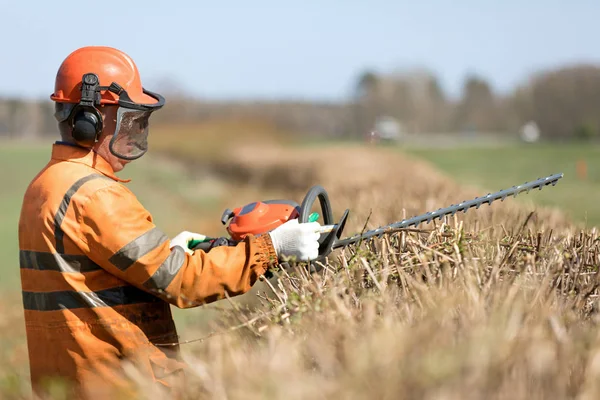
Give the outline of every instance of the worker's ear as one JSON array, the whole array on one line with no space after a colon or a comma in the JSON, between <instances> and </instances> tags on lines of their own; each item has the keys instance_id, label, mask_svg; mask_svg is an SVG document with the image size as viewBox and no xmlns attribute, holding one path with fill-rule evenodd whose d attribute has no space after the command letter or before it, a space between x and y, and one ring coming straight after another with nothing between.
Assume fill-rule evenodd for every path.
<instances>
[{"instance_id":1,"label":"worker's ear","mask_svg":"<svg viewBox=\"0 0 600 400\"><path fill-rule=\"evenodd\" d=\"M98 108L103 118L103 131L101 136L112 136L115 132L116 126L118 105L104 105Z\"/></svg>"},{"instance_id":2,"label":"worker's ear","mask_svg":"<svg viewBox=\"0 0 600 400\"><path fill-rule=\"evenodd\" d=\"M104 120L104 124L111 123L115 124L116 122L117 117L118 105L114 105L110 104L112 105L104 105L99 108Z\"/></svg>"}]
</instances>

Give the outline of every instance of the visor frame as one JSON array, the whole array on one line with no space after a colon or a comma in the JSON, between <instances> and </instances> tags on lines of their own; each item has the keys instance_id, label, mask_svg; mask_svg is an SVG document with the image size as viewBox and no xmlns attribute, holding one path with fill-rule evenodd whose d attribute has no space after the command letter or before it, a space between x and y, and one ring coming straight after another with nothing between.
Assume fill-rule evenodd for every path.
<instances>
[{"instance_id":1,"label":"visor frame","mask_svg":"<svg viewBox=\"0 0 600 400\"><path fill-rule=\"evenodd\" d=\"M155 92L142 88L142 93L153 98L157 100L157 103L147 104L142 103L138 103L132 100L125 89L124 89L119 85L113 82L107 89L111 91L119 96L118 104L120 107L137 110L148 111L155 111L163 107L165 103L165 98L161 95ZM101 87L100 90L105 89Z\"/></svg>"},{"instance_id":2,"label":"visor frame","mask_svg":"<svg viewBox=\"0 0 600 400\"><path fill-rule=\"evenodd\" d=\"M118 95L119 99L117 105L124 108L145 111L155 111L160 109L164 106L166 101L164 96L146 89L142 87L142 93L157 100L157 103L149 104L138 103L133 101L128 94L126 90L116 83L114 82L109 86L100 86L96 89L99 92L104 90L108 90ZM54 115L55 119L59 122L63 122L71 118L74 111L77 108L75 104L68 112L55 112ZM96 104L97 107L100 104ZM101 108L104 105L100 105Z\"/></svg>"}]
</instances>

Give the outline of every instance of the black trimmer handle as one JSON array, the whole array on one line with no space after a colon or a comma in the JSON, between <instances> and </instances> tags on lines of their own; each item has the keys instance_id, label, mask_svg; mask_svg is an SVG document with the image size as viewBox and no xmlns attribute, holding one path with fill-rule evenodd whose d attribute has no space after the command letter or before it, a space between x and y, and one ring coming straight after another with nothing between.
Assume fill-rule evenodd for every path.
<instances>
[{"instance_id":1,"label":"black trimmer handle","mask_svg":"<svg viewBox=\"0 0 600 400\"><path fill-rule=\"evenodd\" d=\"M312 207L315 201L319 199L324 223L321 225L334 225L334 229L327 233L322 235L319 241L319 256L316 261L322 261L331 253L335 240L339 240L345 224L350 210L346 210L337 224L334 221L332 207L326 190L321 185L315 185L309 189L301 205L299 219L300 224L308 222ZM311 261L311 273L320 269Z\"/></svg>"},{"instance_id":2,"label":"black trimmer handle","mask_svg":"<svg viewBox=\"0 0 600 400\"><path fill-rule=\"evenodd\" d=\"M318 197L321 206L322 216L324 220L323 225L329 225L334 224L332 209L328 195L325 189L321 185L316 185L310 188L302 202L300 209L299 222L304 223L309 222L309 215L310 217L312 206Z\"/></svg>"}]
</instances>

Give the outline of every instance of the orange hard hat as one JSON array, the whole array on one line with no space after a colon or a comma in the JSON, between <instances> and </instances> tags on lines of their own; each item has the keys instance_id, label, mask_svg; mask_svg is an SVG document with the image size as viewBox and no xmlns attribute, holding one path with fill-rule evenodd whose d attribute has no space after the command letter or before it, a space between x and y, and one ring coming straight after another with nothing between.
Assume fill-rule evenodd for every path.
<instances>
[{"instance_id":1,"label":"orange hard hat","mask_svg":"<svg viewBox=\"0 0 600 400\"><path fill-rule=\"evenodd\" d=\"M81 88L82 78L85 74L92 73L97 75L100 86L109 87L113 82L125 90L132 102L140 104L154 104L158 102L156 98L145 93L141 83L141 79L136 65L130 56L117 49L104 46L86 46L73 51L62 63L56 76L54 93L50 97L53 101L67 103L79 103L81 96ZM99 104L119 104L119 95L109 90L102 90Z\"/></svg>"}]
</instances>

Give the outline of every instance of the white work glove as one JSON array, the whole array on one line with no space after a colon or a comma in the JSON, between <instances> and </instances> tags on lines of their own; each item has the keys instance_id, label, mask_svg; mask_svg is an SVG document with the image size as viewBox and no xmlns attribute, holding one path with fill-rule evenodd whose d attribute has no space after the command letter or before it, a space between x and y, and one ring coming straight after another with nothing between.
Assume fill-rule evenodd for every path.
<instances>
[{"instance_id":1,"label":"white work glove","mask_svg":"<svg viewBox=\"0 0 600 400\"><path fill-rule=\"evenodd\" d=\"M207 236L196 233L185 231L183 231L173 238L170 243L170 249L176 246L182 247L188 254L192 255L194 252L193 250L189 249L188 244L191 240L196 240L203 241Z\"/></svg>"},{"instance_id":2,"label":"white work glove","mask_svg":"<svg viewBox=\"0 0 600 400\"><path fill-rule=\"evenodd\" d=\"M307 261L316 259L318 255L320 233L316 232L320 226L319 222L299 223L298 219L293 219L288 221L271 231L269 234L276 252L279 259L283 259L295 257L297 261Z\"/></svg>"}]
</instances>

